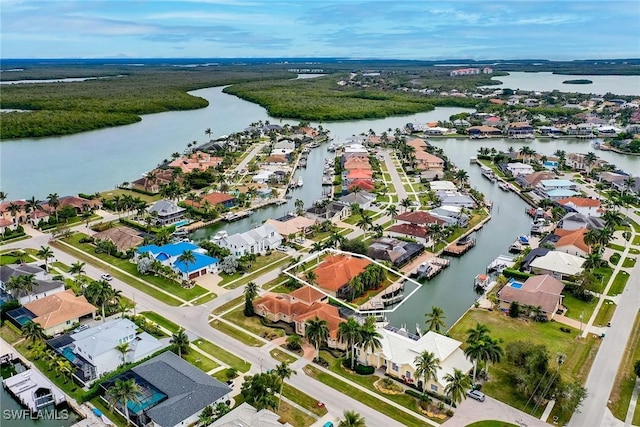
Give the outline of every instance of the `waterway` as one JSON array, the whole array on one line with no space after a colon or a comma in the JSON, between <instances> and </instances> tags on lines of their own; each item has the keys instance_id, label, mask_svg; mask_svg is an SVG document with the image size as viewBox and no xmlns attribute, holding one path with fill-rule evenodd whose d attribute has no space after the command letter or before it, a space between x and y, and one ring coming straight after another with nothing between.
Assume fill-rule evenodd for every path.
<instances>
[{"instance_id":1,"label":"waterway","mask_svg":"<svg viewBox=\"0 0 640 427\"><path fill-rule=\"evenodd\" d=\"M509 76L499 76L492 78L503 83L497 86L484 86L488 88L504 88L517 89L531 91L549 91L558 90L564 92L568 92L603 95L607 93L611 93L619 95L640 95L640 76L636 75L613 76L607 75L567 75L553 74L550 72L539 72L535 73L521 72L510 72ZM562 81L582 79L592 80L593 84L564 84Z\"/></svg>"},{"instance_id":2,"label":"waterway","mask_svg":"<svg viewBox=\"0 0 640 427\"><path fill-rule=\"evenodd\" d=\"M24 408L2 387L0 387L0 398L2 414L0 416L0 424L3 427L69 427L79 421L79 416L73 411L66 409L61 409L49 416L51 418L57 417L57 419L48 419L33 417L29 414L29 410Z\"/></svg>"}]
</instances>

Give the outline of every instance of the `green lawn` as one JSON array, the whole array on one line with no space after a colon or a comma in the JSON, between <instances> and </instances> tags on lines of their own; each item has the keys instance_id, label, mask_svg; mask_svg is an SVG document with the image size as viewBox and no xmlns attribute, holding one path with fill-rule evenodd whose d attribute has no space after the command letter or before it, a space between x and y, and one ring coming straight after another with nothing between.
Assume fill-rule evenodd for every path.
<instances>
[{"instance_id":1,"label":"green lawn","mask_svg":"<svg viewBox=\"0 0 640 427\"><path fill-rule=\"evenodd\" d=\"M3 265L16 264L18 260L17 257L16 257L11 254L15 251L12 250L6 253L0 254L0 265ZM32 262L36 260L37 259L30 255L26 255L24 259L24 263Z\"/></svg>"},{"instance_id":2,"label":"green lawn","mask_svg":"<svg viewBox=\"0 0 640 427\"><path fill-rule=\"evenodd\" d=\"M640 246L640 235L636 236L635 236L633 240L633 245L636 246Z\"/></svg>"},{"instance_id":3,"label":"green lawn","mask_svg":"<svg viewBox=\"0 0 640 427\"><path fill-rule=\"evenodd\" d=\"M138 197L148 203L156 201L161 199L160 194L152 196L125 189L114 189L116 190L111 190L100 193L100 197L104 198L108 200L113 198L114 196L119 195L117 196L129 195L135 198Z\"/></svg>"},{"instance_id":4,"label":"green lawn","mask_svg":"<svg viewBox=\"0 0 640 427\"><path fill-rule=\"evenodd\" d=\"M622 252L625 250L625 247L620 245L614 244L609 244L608 247L612 249L617 251Z\"/></svg>"},{"instance_id":5,"label":"green lawn","mask_svg":"<svg viewBox=\"0 0 640 427\"><path fill-rule=\"evenodd\" d=\"M608 322L610 322L614 312L617 306L611 301L605 300L600 309L594 321L594 326L606 326Z\"/></svg>"},{"instance_id":6,"label":"green lawn","mask_svg":"<svg viewBox=\"0 0 640 427\"><path fill-rule=\"evenodd\" d=\"M502 421L494 420L487 420L483 421L480 421L469 424L465 427L518 427L517 425Z\"/></svg>"},{"instance_id":7,"label":"green lawn","mask_svg":"<svg viewBox=\"0 0 640 427\"><path fill-rule=\"evenodd\" d=\"M235 370L231 368L226 368L228 369L223 369L219 370L212 374L212 376L222 382L225 382L232 379L237 378L238 374Z\"/></svg>"},{"instance_id":8,"label":"green lawn","mask_svg":"<svg viewBox=\"0 0 640 427\"><path fill-rule=\"evenodd\" d=\"M270 270L268 269L257 271L274 262L281 261L273 265L272 269L282 264L284 259L288 257L286 253L279 251L272 251L271 255L262 255L257 257L255 262L251 265L251 274L246 274L236 273L229 275L221 273L222 280L218 285L223 287L236 279L241 279L227 287L230 289L236 288L245 284Z\"/></svg>"},{"instance_id":9,"label":"green lawn","mask_svg":"<svg viewBox=\"0 0 640 427\"><path fill-rule=\"evenodd\" d=\"M596 287L595 292L602 293L610 278L613 273L613 268L606 266L608 267L600 267L593 269L593 273L596 277L600 279L600 283L596 283Z\"/></svg>"},{"instance_id":10,"label":"green lawn","mask_svg":"<svg viewBox=\"0 0 640 427\"><path fill-rule=\"evenodd\" d=\"M178 332L181 328L180 326L158 314L154 312L147 311L139 313L151 321L168 330L174 333Z\"/></svg>"},{"instance_id":11,"label":"green lawn","mask_svg":"<svg viewBox=\"0 0 640 427\"><path fill-rule=\"evenodd\" d=\"M594 298L591 302L587 302L583 301L568 293L564 294L563 303L569 310L565 313L565 316L575 320L580 320L580 315L583 314L582 318L585 323L589 320L595 308L598 300Z\"/></svg>"},{"instance_id":12,"label":"green lawn","mask_svg":"<svg viewBox=\"0 0 640 427\"><path fill-rule=\"evenodd\" d=\"M270 355L276 360L280 362L291 363L295 362L298 359L295 357L290 355L282 350L278 348L277 348L270 350Z\"/></svg>"},{"instance_id":13,"label":"green lawn","mask_svg":"<svg viewBox=\"0 0 640 427\"><path fill-rule=\"evenodd\" d=\"M307 427L312 425L316 420L316 419L312 417L291 405L285 401L280 402L280 408L278 414L280 417L279 421L282 423L288 423L293 426L300 427Z\"/></svg>"},{"instance_id":14,"label":"green lawn","mask_svg":"<svg viewBox=\"0 0 640 427\"><path fill-rule=\"evenodd\" d=\"M628 257L624 260L622 267L627 268L631 268L635 266L636 262L636 258L632 258Z\"/></svg>"},{"instance_id":15,"label":"green lawn","mask_svg":"<svg viewBox=\"0 0 640 427\"><path fill-rule=\"evenodd\" d=\"M318 407L317 402L322 399L318 398L315 398L301 391L286 383L283 386L282 393L284 397L296 403L311 412L320 417L325 415L329 411L324 407Z\"/></svg>"},{"instance_id":16,"label":"green lawn","mask_svg":"<svg viewBox=\"0 0 640 427\"><path fill-rule=\"evenodd\" d=\"M227 311L232 309L239 305L244 303L244 296L242 295L225 303L213 310L212 314L216 315L220 315Z\"/></svg>"},{"instance_id":17,"label":"green lawn","mask_svg":"<svg viewBox=\"0 0 640 427\"><path fill-rule=\"evenodd\" d=\"M382 401L376 397L362 391L352 386L329 374L324 373L311 365L306 365L303 369L306 374L352 398L407 426L423 427L425 423L410 415Z\"/></svg>"},{"instance_id":18,"label":"green lawn","mask_svg":"<svg viewBox=\"0 0 640 427\"><path fill-rule=\"evenodd\" d=\"M63 272L67 273L70 271L70 267L63 263L57 261L52 263L49 265L55 267L59 270Z\"/></svg>"},{"instance_id":19,"label":"green lawn","mask_svg":"<svg viewBox=\"0 0 640 427\"><path fill-rule=\"evenodd\" d=\"M228 323L217 320L213 320L210 322L210 326L230 336L247 345L254 347L260 347L266 343L244 332L240 329L230 325Z\"/></svg>"},{"instance_id":20,"label":"green lawn","mask_svg":"<svg viewBox=\"0 0 640 427\"><path fill-rule=\"evenodd\" d=\"M90 244L86 243L80 243L79 240L87 235L80 233L76 233L66 242L75 248L82 251L126 272L135 277L143 281L151 284L177 297L188 301L207 293L207 290L198 285L190 289L185 289L176 282L159 276L145 275L138 272L136 265L127 260L114 257L104 253L99 254L95 253L94 247ZM126 282L132 285L138 281L127 278ZM143 284L138 282L138 288ZM159 299L164 301L164 297ZM91 263L95 264L95 260ZM127 277L125 274L121 276ZM159 296L153 295L157 298ZM140 290L146 291L141 288Z\"/></svg>"},{"instance_id":21,"label":"green lawn","mask_svg":"<svg viewBox=\"0 0 640 427\"><path fill-rule=\"evenodd\" d=\"M637 313L635 319L634 326L626 346L622 361L619 367L609 399L608 407L616 418L623 421L625 420L636 380L636 376L633 370L633 366L636 360L640 360L640 313ZM639 425L634 420L633 425ZM638 413L637 406L635 417Z\"/></svg>"},{"instance_id":22,"label":"green lawn","mask_svg":"<svg viewBox=\"0 0 640 427\"><path fill-rule=\"evenodd\" d=\"M15 327L7 322L2 326L0 328L0 337L8 343L13 344L22 339L21 334L17 331Z\"/></svg>"},{"instance_id":23,"label":"green lawn","mask_svg":"<svg viewBox=\"0 0 640 427\"><path fill-rule=\"evenodd\" d=\"M560 326L567 327L554 322L539 323L522 319L512 319L503 313L495 311L491 312L483 310L470 310L459 320L449 332L452 338L466 342L466 331L474 327L478 323L484 324L489 328L491 336L502 340L503 350L510 342L521 341L529 341L535 344L545 345L552 356L558 353L566 354L567 358L560 371L562 377L576 380L583 384L589 371L601 340L590 335L584 340L575 340L580 331L572 328L571 334L560 331ZM510 380L510 365L505 361L489 366L491 381L483 385L483 392L520 410L525 406L527 398L516 391ZM544 408L540 408L539 413L534 414L539 416Z\"/></svg>"},{"instance_id":24,"label":"green lawn","mask_svg":"<svg viewBox=\"0 0 640 427\"><path fill-rule=\"evenodd\" d=\"M223 316L223 318L246 330L266 339L274 339L272 338L266 338L274 335L281 337L285 335L284 330L272 328L263 325L258 316L246 317L243 312L244 306L237 308Z\"/></svg>"},{"instance_id":25,"label":"green lawn","mask_svg":"<svg viewBox=\"0 0 640 427\"><path fill-rule=\"evenodd\" d=\"M239 357L216 345L204 339L198 339L192 343L215 359L219 360L235 370L245 373L249 371L251 365Z\"/></svg>"},{"instance_id":26,"label":"green lawn","mask_svg":"<svg viewBox=\"0 0 640 427\"><path fill-rule=\"evenodd\" d=\"M191 349L187 354L183 354L182 357L190 363L205 372L208 372L220 366L219 364L195 350Z\"/></svg>"},{"instance_id":27,"label":"green lawn","mask_svg":"<svg viewBox=\"0 0 640 427\"><path fill-rule=\"evenodd\" d=\"M98 396L90 400L91 404L97 408L118 427L128 427L128 424L124 417L117 413L112 412L109 407L102 398Z\"/></svg>"},{"instance_id":28,"label":"green lawn","mask_svg":"<svg viewBox=\"0 0 640 427\"><path fill-rule=\"evenodd\" d=\"M191 302L194 305L202 305L207 303L217 298L217 294L211 292L209 293L204 295Z\"/></svg>"},{"instance_id":29,"label":"green lawn","mask_svg":"<svg viewBox=\"0 0 640 427\"><path fill-rule=\"evenodd\" d=\"M619 271L615 278L611 287L607 295L614 296L621 294L624 290L626 284L629 278L629 274L624 271Z\"/></svg>"}]
</instances>

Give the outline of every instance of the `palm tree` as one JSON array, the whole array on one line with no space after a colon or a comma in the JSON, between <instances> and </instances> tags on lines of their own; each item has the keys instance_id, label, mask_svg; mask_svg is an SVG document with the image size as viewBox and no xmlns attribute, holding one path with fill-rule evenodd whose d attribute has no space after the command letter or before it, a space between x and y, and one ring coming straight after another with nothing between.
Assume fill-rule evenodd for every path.
<instances>
[{"instance_id":1,"label":"palm tree","mask_svg":"<svg viewBox=\"0 0 640 427\"><path fill-rule=\"evenodd\" d=\"M282 391L285 379L289 379L293 373L293 375L298 374L290 368L288 362L283 362L276 366L276 368L272 371L280 380L280 386L278 406L278 413L280 409L280 404L282 397Z\"/></svg>"},{"instance_id":2,"label":"palm tree","mask_svg":"<svg viewBox=\"0 0 640 427\"><path fill-rule=\"evenodd\" d=\"M594 251L586 255L586 259L583 265L584 268L588 270L592 270L601 266L606 262L603 258L600 251Z\"/></svg>"},{"instance_id":3,"label":"palm tree","mask_svg":"<svg viewBox=\"0 0 640 427\"><path fill-rule=\"evenodd\" d=\"M415 376L419 378L421 377L423 381L422 388L424 394L426 397L427 383L431 380L437 380L437 372L440 367L440 360L436 357L434 353L425 350L414 358L415 372Z\"/></svg>"},{"instance_id":4,"label":"palm tree","mask_svg":"<svg viewBox=\"0 0 640 427\"><path fill-rule=\"evenodd\" d=\"M4 200L6 200L8 196L8 193L3 191L0 191L0 203L4 202Z\"/></svg>"},{"instance_id":5,"label":"palm tree","mask_svg":"<svg viewBox=\"0 0 640 427\"><path fill-rule=\"evenodd\" d=\"M360 332L359 343L362 347L365 354L365 364L369 365L368 364L368 354L372 354L381 348L382 344L380 340L382 336L376 329L375 322L375 318L371 316L366 318L365 322L362 326Z\"/></svg>"},{"instance_id":6,"label":"palm tree","mask_svg":"<svg viewBox=\"0 0 640 427\"><path fill-rule=\"evenodd\" d=\"M591 171L591 167L595 162L598 158L593 152L588 152L584 157L584 161L589 170L589 172Z\"/></svg>"},{"instance_id":7,"label":"palm tree","mask_svg":"<svg viewBox=\"0 0 640 427\"><path fill-rule=\"evenodd\" d=\"M466 399L466 390L472 386L470 378L462 371L456 368L454 368L453 374L446 374L444 377L445 382L447 383L444 390L446 395L451 399L451 407L456 404L462 401L462 399Z\"/></svg>"},{"instance_id":8,"label":"palm tree","mask_svg":"<svg viewBox=\"0 0 640 427\"><path fill-rule=\"evenodd\" d=\"M461 169L460 169L456 172L455 177L460 183L462 185L467 182L469 178L468 174L465 170Z\"/></svg>"},{"instance_id":9,"label":"palm tree","mask_svg":"<svg viewBox=\"0 0 640 427\"><path fill-rule=\"evenodd\" d=\"M126 362L126 355L131 349L129 342L125 342L118 344L115 348L121 353L122 359L122 364L123 366Z\"/></svg>"},{"instance_id":10,"label":"palm tree","mask_svg":"<svg viewBox=\"0 0 640 427\"><path fill-rule=\"evenodd\" d=\"M255 282L249 282L246 286L244 290L245 299L244 314L247 317L253 316L254 314L253 300L258 296L258 288Z\"/></svg>"},{"instance_id":11,"label":"palm tree","mask_svg":"<svg viewBox=\"0 0 640 427\"><path fill-rule=\"evenodd\" d=\"M12 277L7 281L6 285L6 289L9 290L16 291L14 296L20 297L21 293L26 293L30 303L31 299L31 293L36 285L37 284L34 273L28 275L16 276Z\"/></svg>"},{"instance_id":12,"label":"palm tree","mask_svg":"<svg viewBox=\"0 0 640 427\"><path fill-rule=\"evenodd\" d=\"M205 136L206 134L209 138L210 141L211 139L212 132L211 128L207 128L205 131Z\"/></svg>"},{"instance_id":13,"label":"palm tree","mask_svg":"<svg viewBox=\"0 0 640 427\"><path fill-rule=\"evenodd\" d=\"M361 337L361 326L354 317L349 317L346 321L339 324L337 336L340 341L346 342L349 349L348 353L350 354L351 360L351 366L354 370L355 356L354 347Z\"/></svg>"},{"instance_id":14,"label":"palm tree","mask_svg":"<svg viewBox=\"0 0 640 427\"><path fill-rule=\"evenodd\" d=\"M504 351L500 345L501 341L500 339L495 339L488 337L485 344L485 353L483 357L485 364L485 374L488 374L489 362L494 363L499 363L504 355Z\"/></svg>"},{"instance_id":15,"label":"palm tree","mask_svg":"<svg viewBox=\"0 0 640 427\"><path fill-rule=\"evenodd\" d=\"M48 261L49 259L54 257L54 255L52 249L48 246L41 246L37 253L37 256L44 259L45 263L45 271L48 271Z\"/></svg>"},{"instance_id":16,"label":"palm tree","mask_svg":"<svg viewBox=\"0 0 640 427\"><path fill-rule=\"evenodd\" d=\"M411 201L409 198L405 198L401 200L400 205L405 208L405 212L411 205Z\"/></svg>"},{"instance_id":17,"label":"palm tree","mask_svg":"<svg viewBox=\"0 0 640 427\"><path fill-rule=\"evenodd\" d=\"M114 384L107 391L106 395L107 399L110 403L112 409L116 403L120 403L124 409L127 426L130 422L129 418L128 403L129 401L138 402L141 391L140 386L136 383L134 378L132 378L127 380L117 379Z\"/></svg>"},{"instance_id":18,"label":"palm tree","mask_svg":"<svg viewBox=\"0 0 640 427\"><path fill-rule=\"evenodd\" d=\"M485 352L484 343L488 337L489 329L484 325L477 322L475 328L468 329L467 332L468 337L466 341L468 345L464 352L474 363L473 380L475 383L476 377L477 365L479 360L482 360Z\"/></svg>"},{"instance_id":19,"label":"palm tree","mask_svg":"<svg viewBox=\"0 0 640 427\"><path fill-rule=\"evenodd\" d=\"M84 268L86 264L84 262L78 261L74 263L70 266L69 274L78 275L86 273Z\"/></svg>"},{"instance_id":20,"label":"palm tree","mask_svg":"<svg viewBox=\"0 0 640 427\"><path fill-rule=\"evenodd\" d=\"M58 222L58 208L60 203L58 194L56 193L52 193L47 196L48 203L51 208L53 208L54 212L55 212L56 222Z\"/></svg>"},{"instance_id":21,"label":"palm tree","mask_svg":"<svg viewBox=\"0 0 640 427\"><path fill-rule=\"evenodd\" d=\"M327 321L316 316L314 319L308 319L305 323L305 330L304 335L308 342L312 344L315 348L318 354L320 345L324 344L328 338L329 334L329 330Z\"/></svg>"},{"instance_id":22,"label":"palm tree","mask_svg":"<svg viewBox=\"0 0 640 427\"><path fill-rule=\"evenodd\" d=\"M38 340L45 338L45 334L44 330L40 324L32 321L29 321L23 325L21 329L23 336L28 340L32 340L30 341L35 342Z\"/></svg>"},{"instance_id":23,"label":"palm tree","mask_svg":"<svg viewBox=\"0 0 640 427\"><path fill-rule=\"evenodd\" d=\"M317 275L314 270L311 270L305 273L305 281L310 285L316 285Z\"/></svg>"},{"instance_id":24,"label":"palm tree","mask_svg":"<svg viewBox=\"0 0 640 427\"><path fill-rule=\"evenodd\" d=\"M364 238L366 239L366 234L368 229L372 226L373 222L372 217L364 211L360 213L360 218L356 224L357 226L363 230L364 234Z\"/></svg>"},{"instance_id":25,"label":"palm tree","mask_svg":"<svg viewBox=\"0 0 640 427\"><path fill-rule=\"evenodd\" d=\"M192 250L186 250L177 258L176 262L180 262L184 263L186 273L188 279L189 276L189 266L190 264L194 264L196 263L196 259L195 255Z\"/></svg>"},{"instance_id":26,"label":"palm tree","mask_svg":"<svg viewBox=\"0 0 640 427\"><path fill-rule=\"evenodd\" d=\"M338 427L366 427L365 419L358 413L354 411L345 410L343 413L344 419L339 422Z\"/></svg>"},{"instance_id":27,"label":"palm tree","mask_svg":"<svg viewBox=\"0 0 640 427\"><path fill-rule=\"evenodd\" d=\"M398 210L396 205L394 204L392 204L388 206L386 210L389 215L393 218L398 214Z\"/></svg>"},{"instance_id":28,"label":"palm tree","mask_svg":"<svg viewBox=\"0 0 640 427\"><path fill-rule=\"evenodd\" d=\"M172 335L170 343L174 345L178 352L179 357L182 357L182 352L187 353L189 348L189 339L184 329L182 328Z\"/></svg>"},{"instance_id":29,"label":"palm tree","mask_svg":"<svg viewBox=\"0 0 640 427\"><path fill-rule=\"evenodd\" d=\"M444 321L446 317L442 308L436 306L432 306L432 311L424 315L428 318L427 319L426 323L429 331L440 332L446 325Z\"/></svg>"},{"instance_id":30,"label":"palm tree","mask_svg":"<svg viewBox=\"0 0 640 427\"><path fill-rule=\"evenodd\" d=\"M113 299L115 292L108 282L104 280L98 281L92 281L92 283L88 285L84 292L85 296L88 300L94 304L101 306L103 322L106 321L105 316L105 305Z\"/></svg>"}]
</instances>

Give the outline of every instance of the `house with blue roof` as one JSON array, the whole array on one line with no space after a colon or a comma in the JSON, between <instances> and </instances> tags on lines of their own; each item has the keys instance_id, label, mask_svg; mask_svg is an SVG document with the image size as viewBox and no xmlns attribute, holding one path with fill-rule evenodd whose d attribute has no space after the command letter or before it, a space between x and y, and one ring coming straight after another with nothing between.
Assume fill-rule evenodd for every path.
<instances>
[{"instance_id":1,"label":"house with blue roof","mask_svg":"<svg viewBox=\"0 0 640 427\"><path fill-rule=\"evenodd\" d=\"M206 250L190 242L179 242L177 243L172 243L161 246L153 245L142 246L138 248L134 257L134 261L138 262L143 257L148 256L171 268L178 274L181 279L187 280L196 278L208 273L218 273L219 259L207 255ZM195 259L194 261L187 263L179 259L182 254L187 251L192 251Z\"/></svg>"},{"instance_id":2,"label":"house with blue roof","mask_svg":"<svg viewBox=\"0 0 640 427\"><path fill-rule=\"evenodd\" d=\"M579 194L577 191L578 188L576 183L570 180L560 179L549 179L547 180L541 180L536 187L535 192L542 197L554 200L558 200L567 197L575 196Z\"/></svg>"}]
</instances>

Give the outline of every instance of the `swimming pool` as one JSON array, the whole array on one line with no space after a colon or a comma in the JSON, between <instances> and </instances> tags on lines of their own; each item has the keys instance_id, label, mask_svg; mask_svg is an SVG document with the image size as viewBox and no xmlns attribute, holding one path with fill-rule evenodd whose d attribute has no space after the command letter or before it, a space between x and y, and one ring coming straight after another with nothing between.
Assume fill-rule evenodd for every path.
<instances>
[{"instance_id":1,"label":"swimming pool","mask_svg":"<svg viewBox=\"0 0 640 427\"><path fill-rule=\"evenodd\" d=\"M180 220L174 224L176 228L178 228L182 227L191 223L191 221L187 220Z\"/></svg>"},{"instance_id":2,"label":"swimming pool","mask_svg":"<svg viewBox=\"0 0 640 427\"><path fill-rule=\"evenodd\" d=\"M523 284L522 283L514 282L513 282L509 285L513 288L518 289L522 288Z\"/></svg>"}]
</instances>

